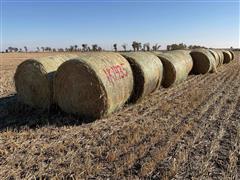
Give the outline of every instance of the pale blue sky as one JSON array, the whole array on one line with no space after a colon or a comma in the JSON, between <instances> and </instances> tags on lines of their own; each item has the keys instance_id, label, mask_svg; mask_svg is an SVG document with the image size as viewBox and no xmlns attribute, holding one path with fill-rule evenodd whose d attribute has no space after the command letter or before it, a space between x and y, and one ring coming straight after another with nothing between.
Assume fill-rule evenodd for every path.
<instances>
[{"instance_id":1,"label":"pale blue sky","mask_svg":"<svg viewBox=\"0 0 240 180\"><path fill-rule=\"evenodd\" d=\"M4 49L10 46L21 48L26 45L31 49L35 50L37 46L49 46L57 48L66 47L76 44L80 46L83 43L91 44L96 43L106 49L112 49L112 44L117 43L120 45L124 43L128 43L128 48L131 48L131 42L135 40L144 43L149 41L151 44L160 43L164 49L167 44L180 43L203 45L210 47L239 47L239 33L240 29L239 24L239 1L197 1L193 2L189 1L174 1L170 2L164 1L117 1L113 2L109 1L84 1L76 0L72 1L50 0L52 1L26 0L22 1L2 0L1 15L2 48Z\"/></svg>"}]
</instances>

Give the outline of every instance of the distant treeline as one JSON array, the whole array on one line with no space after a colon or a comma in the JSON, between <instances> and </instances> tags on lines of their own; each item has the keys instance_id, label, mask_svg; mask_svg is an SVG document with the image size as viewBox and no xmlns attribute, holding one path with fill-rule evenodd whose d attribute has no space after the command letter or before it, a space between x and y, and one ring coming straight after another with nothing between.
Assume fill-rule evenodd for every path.
<instances>
[{"instance_id":1,"label":"distant treeline","mask_svg":"<svg viewBox=\"0 0 240 180\"><path fill-rule=\"evenodd\" d=\"M81 46L75 45L71 45L70 47L64 48L43 47L36 47L36 50L32 51L29 51L27 46L22 47L24 48L9 47L2 53L6 53L17 52L78 52L97 51L105 51L104 49L97 44L93 44L89 46L88 44L82 44ZM133 41L131 45L131 49L128 49L128 45L125 43L121 45L123 51L156 51L160 50L161 45L160 45L157 43L151 46L150 43L142 43L137 41ZM203 48L207 48L207 47L196 45L191 45L187 46L186 44L182 43L178 44L175 44L167 45L166 50L173 50L190 49ZM113 46L112 50L116 52L119 51L119 47L117 43L116 42ZM231 47L230 48L230 49L235 50L240 50L238 47L238 49Z\"/></svg>"}]
</instances>

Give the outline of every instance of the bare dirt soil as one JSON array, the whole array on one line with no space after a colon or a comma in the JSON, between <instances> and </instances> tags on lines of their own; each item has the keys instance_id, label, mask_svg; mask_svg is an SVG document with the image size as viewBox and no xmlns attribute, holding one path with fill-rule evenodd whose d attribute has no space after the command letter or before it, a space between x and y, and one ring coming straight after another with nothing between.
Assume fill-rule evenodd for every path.
<instances>
[{"instance_id":1,"label":"bare dirt soil","mask_svg":"<svg viewBox=\"0 0 240 180\"><path fill-rule=\"evenodd\" d=\"M12 79L16 67L27 55L14 55L16 59L11 59L10 55L1 55L0 68L1 72L0 87L0 179L54 178L53 177L74 179L85 178L103 178L120 179L124 178L135 179L139 178L160 179L240 179L240 55L238 51L235 61L220 67L217 73L196 76L190 75L186 81L174 87L166 89L162 88L158 91L147 97L141 103L127 106L107 118L88 123L73 116L67 115L56 109L47 112L37 109L32 109L21 104L17 100Z\"/></svg>"}]
</instances>

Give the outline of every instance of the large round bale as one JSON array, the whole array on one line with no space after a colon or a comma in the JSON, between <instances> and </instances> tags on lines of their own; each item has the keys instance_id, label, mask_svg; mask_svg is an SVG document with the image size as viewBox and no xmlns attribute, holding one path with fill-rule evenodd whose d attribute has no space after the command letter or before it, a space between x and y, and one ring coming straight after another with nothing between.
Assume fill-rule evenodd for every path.
<instances>
[{"instance_id":1,"label":"large round bale","mask_svg":"<svg viewBox=\"0 0 240 180\"><path fill-rule=\"evenodd\" d=\"M229 51L225 50L222 50L224 57L224 62L222 63L226 63L225 64L230 62L232 59L232 55Z\"/></svg>"},{"instance_id":2,"label":"large round bale","mask_svg":"<svg viewBox=\"0 0 240 180\"><path fill-rule=\"evenodd\" d=\"M53 102L53 92L52 83L53 77L58 67L64 62L72 58L77 57L77 55L69 54L64 54L66 55L61 55L45 57L33 59L29 59L20 64L17 68L14 77L15 85L17 93L18 99L25 104L30 106L35 107L46 109L50 107Z\"/></svg>"},{"instance_id":3,"label":"large round bale","mask_svg":"<svg viewBox=\"0 0 240 180\"><path fill-rule=\"evenodd\" d=\"M221 64L220 56L219 53L212 49L208 49L213 56L214 56L216 67L220 66Z\"/></svg>"},{"instance_id":4,"label":"large round bale","mask_svg":"<svg viewBox=\"0 0 240 180\"><path fill-rule=\"evenodd\" d=\"M122 106L129 98L133 89L133 76L130 64L128 62L124 57L117 53L104 52L100 53L89 53L83 54L64 63L59 67L54 80L54 89L56 102L62 110L68 113L74 114L87 119L96 119L111 113Z\"/></svg>"},{"instance_id":5,"label":"large round bale","mask_svg":"<svg viewBox=\"0 0 240 180\"><path fill-rule=\"evenodd\" d=\"M155 54L159 57L163 64L163 78L162 85L165 87L169 87L179 83L186 79L188 75L192 68L193 63L190 55L189 52L181 50L176 50L178 51L171 51L164 53L157 53Z\"/></svg>"},{"instance_id":6,"label":"large round bale","mask_svg":"<svg viewBox=\"0 0 240 180\"><path fill-rule=\"evenodd\" d=\"M161 62L158 57L153 54L145 52L129 52L127 53L121 53L121 55L127 59L131 66L133 72L134 82L134 86L132 94L129 100L129 101L134 103L135 102L139 101L146 96L158 89L161 83L163 74L163 66Z\"/></svg>"},{"instance_id":7,"label":"large round bale","mask_svg":"<svg viewBox=\"0 0 240 180\"><path fill-rule=\"evenodd\" d=\"M189 50L175 50L167 52L170 53L174 55L180 59L185 61L186 66L187 70L188 75L189 74L193 67L193 62L192 58L190 54L191 51Z\"/></svg>"},{"instance_id":8,"label":"large round bale","mask_svg":"<svg viewBox=\"0 0 240 180\"><path fill-rule=\"evenodd\" d=\"M236 59L235 58L235 56L234 51L230 50L228 51L231 53L232 57L231 61L232 60Z\"/></svg>"},{"instance_id":9,"label":"large round bale","mask_svg":"<svg viewBox=\"0 0 240 180\"><path fill-rule=\"evenodd\" d=\"M216 63L213 55L206 49L194 49L196 50L192 50L190 54L191 54L193 61L193 65L192 72L195 74L205 74L209 72L216 72Z\"/></svg>"},{"instance_id":10,"label":"large round bale","mask_svg":"<svg viewBox=\"0 0 240 180\"><path fill-rule=\"evenodd\" d=\"M222 65L224 60L224 56L222 51L218 49L214 49L214 51L218 53L219 58L220 62L220 65Z\"/></svg>"}]
</instances>

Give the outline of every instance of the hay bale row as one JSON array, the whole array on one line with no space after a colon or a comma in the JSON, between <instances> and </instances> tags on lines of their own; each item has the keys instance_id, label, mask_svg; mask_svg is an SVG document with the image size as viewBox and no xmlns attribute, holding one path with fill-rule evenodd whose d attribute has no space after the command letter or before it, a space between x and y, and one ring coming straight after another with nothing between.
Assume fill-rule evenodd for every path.
<instances>
[{"instance_id":1,"label":"hay bale row","mask_svg":"<svg viewBox=\"0 0 240 180\"><path fill-rule=\"evenodd\" d=\"M191 70L196 74L202 74L215 71L217 66L221 65L225 60L225 56L232 58L231 53L219 50L214 50L199 49L191 51L177 50L164 53L156 52L154 54L145 52L132 52L117 54L119 53L109 53L105 52L97 53L83 53L79 55L60 55L52 57L46 57L38 59L33 59L27 60L18 66L14 78L19 99L24 103L34 107L38 107L46 109L50 107L51 104L56 103L63 110L68 113L76 114L85 118L94 119L102 117L109 114L123 106L127 101L134 103L140 101L146 96L158 89L161 83L165 87L169 87L179 83L186 79Z\"/></svg>"},{"instance_id":2,"label":"hay bale row","mask_svg":"<svg viewBox=\"0 0 240 180\"><path fill-rule=\"evenodd\" d=\"M192 59L188 51L180 50L175 50L177 51L172 51L164 53L157 52L156 55L159 57L163 64L164 69L163 80L162 85L165 87L169 87L179 83L186 79L188 75L192 68L193 64Z\"/></svg>"},{"instance_id":3,"label":"hay bale row","mask_svg":"<svg viewBox=\"0 0 240 180\"><path fill-rule=\"evenodd\" d=\"M25 104L34 107L38 107L46 109L50 107L53 102L53 92L52 81L55 73L59 66L64 62L72 58L77 57L77 55L70 54L66 55L60 55L33 59L29 59L20 64L17 68L14 76L15 86L18 96L19 100Z\"/></svg>"}]
</instances>

